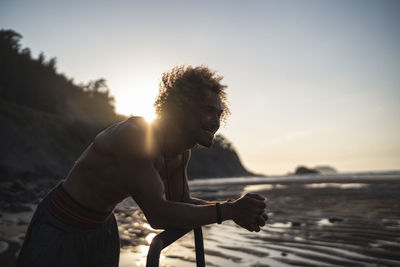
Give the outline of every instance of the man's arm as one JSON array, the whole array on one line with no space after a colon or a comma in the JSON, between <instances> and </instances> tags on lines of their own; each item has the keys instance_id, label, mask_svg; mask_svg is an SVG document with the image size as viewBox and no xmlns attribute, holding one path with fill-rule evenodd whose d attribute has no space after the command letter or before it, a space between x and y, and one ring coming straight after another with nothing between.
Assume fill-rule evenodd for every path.
<instances>
[{"instance_id":1,"label":"man's arm","mask_svg":"<svg viewBox=\"0 0 400 267\"><path fill-rule=\"evenodd\" d=\"M212 204L200 205L195 205L188 203L169 201L164 198L164 188L158 173L154 168L150 161L144 160L135 168L135 182L129 184L132 198L136 201L143 211L148 221L152 227L157 229L176 228L192 228L217 222L217 217L216 206ZM234 219L246 224L256 223L257 217L263 212L265 205L262 200L257 200L248 196L245 196L233 203L221 203L222 220ZM140 172L137 171L140 165Z\"/></svg>"}]
</instances>

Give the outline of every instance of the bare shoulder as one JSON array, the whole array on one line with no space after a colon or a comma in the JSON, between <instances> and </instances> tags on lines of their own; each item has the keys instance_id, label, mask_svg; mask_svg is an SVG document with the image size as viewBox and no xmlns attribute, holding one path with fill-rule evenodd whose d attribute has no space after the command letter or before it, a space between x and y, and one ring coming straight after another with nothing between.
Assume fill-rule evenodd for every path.
<instances>
[{"instance_id":1,"label":"bare shoulder","mask_svg":"<svg viewBox=\"0 0 400 267\"><path fill-rule=\"evenodd\" d=\"M141 117L132 117L120 122L112 125L98 134L94 141L94 146L115 156L120 157L136 157L141 158L150 156L149 148L147 144L151 142L152 137L150 134L149 124Z\"/></svg>"}]
</instances>

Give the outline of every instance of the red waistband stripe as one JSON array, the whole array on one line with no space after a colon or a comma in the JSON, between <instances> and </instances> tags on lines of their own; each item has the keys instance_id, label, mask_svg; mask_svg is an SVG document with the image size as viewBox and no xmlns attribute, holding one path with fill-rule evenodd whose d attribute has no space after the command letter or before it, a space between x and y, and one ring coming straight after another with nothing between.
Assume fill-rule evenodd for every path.
<instances>
[{"instance_id":1,"label":"red waistband stripe","mask_svg":"<svg viewBox=\"0 0 400 267\"><path fill-rule=\"evenodd\" d=\"M106 222L111 216L112 212L108 213L103 213L86 207L73 199L63 188L61 183L54 191L49 204L48 209L51 214L64 223L73 226L83 228L89 228L97 226Z\"/></svg>"}]
</instances>

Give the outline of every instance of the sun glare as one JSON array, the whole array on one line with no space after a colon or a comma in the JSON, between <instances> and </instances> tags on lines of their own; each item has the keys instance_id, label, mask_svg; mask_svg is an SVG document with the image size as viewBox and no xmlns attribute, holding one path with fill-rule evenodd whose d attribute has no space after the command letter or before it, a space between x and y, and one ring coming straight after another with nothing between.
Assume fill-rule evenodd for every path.
<instances>
[{"instance_id":1,"label":"sun glare","mask_svg":"<svg viewBox=\"0 0 400 267\"><path fill-rule=\"evenodd\" d=\"M153 105L153 96L140 95L140 99L132 93L122 95L124 94L116 95L116 112L128 116L140 116L144 118L147 122L151 123L156 117Z\"/></svg>"},{"instance_id":2,"label":"sun glare","mask_svg":"<svg viewBox=\"0 0 400 267\"><path fill-rule=\"evenodd\" d=\"M143 115L144 119L149 123L153 122L153 121L156 117L154 113L154 112L150 114L147 114Z\"/></svg>"}]
</instances>

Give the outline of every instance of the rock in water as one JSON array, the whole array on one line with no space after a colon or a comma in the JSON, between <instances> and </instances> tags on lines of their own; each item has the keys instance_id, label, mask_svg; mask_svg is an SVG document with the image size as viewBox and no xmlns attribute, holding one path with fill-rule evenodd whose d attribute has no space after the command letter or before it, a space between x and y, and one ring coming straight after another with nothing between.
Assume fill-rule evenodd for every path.
<instances>
[{"instance_id":1,"label":"rock in water","mask_svg":"<svg viewBox=\"0 0 400 267\"><path fill-rule=\"evenodd\" d=\"M296 175L309 174L315 174L320 173L317 170L311 169L308 168L303 166L299 166L298 168L297 166L295 173Z\"/></svg>"},{"instance_id":2,"label":"rock in water","mask_svg":"<svg viewBox=\"0 0 400 267\"><path fill-rule=\"evenodd\" d=\"M330 223L340 222L344 220L341 218L336 217L332 217L328 219Z\"/></svg>"}]
</instances>

